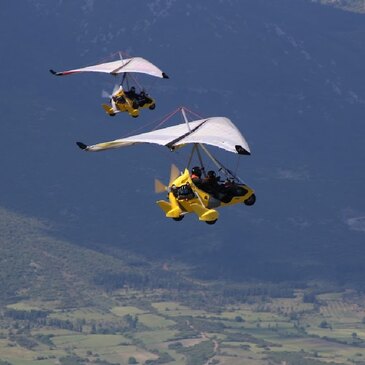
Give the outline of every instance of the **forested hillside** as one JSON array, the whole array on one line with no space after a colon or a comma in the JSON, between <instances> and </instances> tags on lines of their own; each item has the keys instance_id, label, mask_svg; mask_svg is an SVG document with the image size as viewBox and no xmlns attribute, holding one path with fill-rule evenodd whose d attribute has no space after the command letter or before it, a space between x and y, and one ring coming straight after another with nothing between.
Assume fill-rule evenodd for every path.
<instances>
[{"instance_id":1,"label":"forested hillside","mask_svg":"<svg viewBox=\"0 0 365 365\"><path fill-rule=\"evenodd\" d=\"M69 282L86 286L82 273L99 266L96 257L77 268L76 261L85 259L83 250L87 249L122 259L123 272L125 251L147 267L188 267L192 276L204 280L230 281L303 282L318 280L334 281L337 285L363 287L365 279L364 259L365 209L363 196L364 176L365 52L365 23L363 14L344 11L307 0L156 1L135 3L124 7L116 0L74 2L39 0L26 0L21 8L16 2L6 2L0 13L0 66L2 116L0 125L1 145L0 206L7 210L51 225L53 230L38 240L39 230L29 235L36 256L44 258L48 240L67 243L74 254L63 258L59 252L49 260L58 270L53 275L62 276L62 267L75 262ZM240 158L217 150L213 153L256 190L257 202L253 207L237 206L221 209L218 223L210 228L191 214L181 222L169 221L155 203L164 196L153 193L154 177L167 182L172 162L183 170L188 162L179 151L171 153L168 149L140 146L88 155L77 148L76 140L91 144L125 136L141 128L152 128L182 104L202 116L226 116L234 122L248 141L253 155ZM103 90L112 91L116 80L109 75L79 74L63 77L51 76L49 69L63 70L89 65L117 54L119 50L151 60L171 77L167 80L146 80L146 88L157 101L155 111L145 110L136 120L123 113L111 119L101 107ZM42 285L41 276L27 258L24 265L19 261L16 265L34 280L34 285ZM96 270L99 282L110 283L119 261ZM24 244L5 232L8 247L21 255L16 260L22 260ZM10 292L24 288L18 284ZM54 243L56 253L60 246Z\"/></svg>"},{"instance_id":2,"label":"forested hillside","mask_svg":"<svg viewBox=\"0 0 365 365\"><path fill-rule=\"evenodd\" d=\"M108 251L108 243L103 246L104 253L93 247L83 247L55 238L51 228L37 219L24 217L0 208L0 300L2 304L14 302L24 299L42 301L55 301L65 306L97 305L102 298L102 293L121 288L128 287L138 289L165 288L178 289L189 288L191 285L173 271L163 270L161 263L152 263L125 250L120 250L113 248Z\"/></svg>"},{"instance_id":3,"label":"forested hillside","mask_svg":"<svg viewBox=\"0 0 365 365\"><path fill-rule=\"evenodd\" d=\"M315 1L319 1L323 4L324 4L337 7L345 10L362 13L365 13L365 2L362 0L313 0Z\"/></svg>"}]
</instances>

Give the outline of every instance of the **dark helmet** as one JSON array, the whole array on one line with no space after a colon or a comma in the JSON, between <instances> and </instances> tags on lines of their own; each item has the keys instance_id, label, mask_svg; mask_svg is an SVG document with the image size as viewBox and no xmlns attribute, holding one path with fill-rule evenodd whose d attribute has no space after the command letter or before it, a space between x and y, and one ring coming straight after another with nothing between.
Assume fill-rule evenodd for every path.
<instances>
[{"instance_id":1,"label":"dark helmet","mask_svg":"<svg viewBox=\"0 0 365 365\"><path fill-rule=\"evenodd\" d=\"M211 170L207 172L207 177L211 179L216 178L216 174L215 171Z\"/></svg>"},{"instance_id":2,"label":"dark helmet","mask_svg":"<svg viewBox=\"0 0 365 365\"><path fill-rule=\"evenodd\" d=\"M193 175L195 175L199 177L201 177L202 172L200 167L196 166L194 167L193 167L191 171Z\"/></svg>"}]
</instances>

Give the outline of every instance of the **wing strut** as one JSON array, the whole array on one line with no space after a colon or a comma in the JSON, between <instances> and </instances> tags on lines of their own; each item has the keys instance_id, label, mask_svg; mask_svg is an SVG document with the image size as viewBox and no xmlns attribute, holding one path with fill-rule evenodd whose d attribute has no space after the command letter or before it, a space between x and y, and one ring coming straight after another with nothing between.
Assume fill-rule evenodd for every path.
<instances>
[{"instance_id":1,"label":"wing strut","mask_svg":"<svg viewBox=\"0 0 365 365\"><path fill-rule=\"evenodd\" d=\"M199 146L201 146L201 144L197 144L197 148L196 149L198 157L202 170L204 176L206 177L206 174L205 169L203 163L202 157L199 149Z\"/></svg>"},{"instance_id":2,"label":"wing strut","mask_svg":"<svg viewBox=\"0 0 365 365\"><path fill-rule=\"evenodd\" d=\"M193 144L193 145L189 158L187 166L188 169L190 169L190 165L194 154L197 147L197 144Z\"/></svg>"}]
</instances>

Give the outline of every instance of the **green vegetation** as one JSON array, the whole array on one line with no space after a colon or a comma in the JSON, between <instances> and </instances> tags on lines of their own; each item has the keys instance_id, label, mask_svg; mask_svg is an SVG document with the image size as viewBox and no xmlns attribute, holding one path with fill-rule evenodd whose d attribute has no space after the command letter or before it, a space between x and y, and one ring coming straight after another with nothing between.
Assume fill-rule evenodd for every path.
<instances>
[{"instance_id":1,"label":"green vegetation","mask_svg":"<svg viewBox=\"0 0 365 365\"><path fill-rule=\"evenodd\" d=\"M186 364L189 365L203 364L207 362L209 359L215 355L214 350L214 344L210 341L204 341L189 347L182 347L177 349L177 352L184 354L187 358L187 360Z\"/></svg>"},{"instance_id":2,"label":"green vegetation","mask_svg":"<svg viewBox=\"0 0 365 365\"><path fill-rule=\"evenodd\" d=\"M124 305L126 298L121 291L109 295L110 307L102 311L96 307L86 307L78 310L72 309L45 308L39 312L32 309L25 313L23 309L17 310L13 308L25 308L24 302L2 308L0 324L0 350L2 361L21 365L20 359L27 359L27 364L39 361L47 365L57 361L61 364L82 364L89 362L100 364L143 364L154 365L161 364L190 365L227 363L235 365L246 363L259 365L268 361L272 365L285 363L289 365L362 364L365 358L365 324L363 320L365 313L364 297L354 291L351 297L349 292L319 294L316 298L316 304L303 303L304 290L297 290L293 298L273 298L266 300L264 306L261 297L252 297L249 303L233 303L221 308L220 313L191 308L197 305L194 294L191 307L187 305L189 298L185 298L184 304L172 300L155 302L158 297L165 298L170 295L168 291L146 290L142 292L134 292L135 299L128 299L128 305Z\"/></svg>"},{"instance_id":3,"label":"green vegetation","mask_svg":"<svg viewBox=\"0 0 365 365\"><path fill-rule=\"evenodd\" d=\"M286 352L282 352L272 353L268 354L268 358L274 362L274 364L281 364L285 363L288 365L344 365L344 363L321 361L314 358L318 356L318 353L307 354L302 351L298 353Z\"/></svg>"},{"instance_id":4,"label":"green vegetation","mask_svg":"<svg viewBox=\"0 0 365 365\"><path fill-rule=\"evenodd\" d=\"M198 365L213 364L248 365L277 364L314 365L333 364L360 365L365 363L365 295L360 291L346 290L333 286L328 292L328 283L311 283L298 285L281 283L240 283L199 281L189 274L189 269L164 270L157 264L131 254L113 249L108 252L99 252L52 238L43 223L14 215L0 209L0 365L60 364L64 365L93 364L108 365L142 364Z\"/></svg>"},{"instance_id":5,"label":"green vegetation","mask_svg":"<svg viewBox=\"0 0 365 365\"><path fill-rule=\"evenodd\" d=\"M103 253L56 239L48 234L48 226L34 219L22 217L0 208L0 293L0 304L10 304L28 299L37 298L37 305L43 306L45 302L54 302L57 307L71 308L93 305L109 305L107 297L103 296L104 291L108 292L122 288L134 288L140 290L158 288L167 288L185 290L190 288L191 284L176 273L163 271L158 265L152 265L145 260L130 253L124 252L117 252ZM138 261L139 265L134 264Z\"/></svg>"},{"instance_id":6,"label":"green vegetation","mask_svg":"<svg viewBox=\"0 0 365 365\"><path fill-rule=\"evenodd\" d=\"M365 13L365 4L363 0L314 0L316 1L320 1L320 3L333 6L344 9L345 10L362 13Z\"/></svg>"}]
</instances>

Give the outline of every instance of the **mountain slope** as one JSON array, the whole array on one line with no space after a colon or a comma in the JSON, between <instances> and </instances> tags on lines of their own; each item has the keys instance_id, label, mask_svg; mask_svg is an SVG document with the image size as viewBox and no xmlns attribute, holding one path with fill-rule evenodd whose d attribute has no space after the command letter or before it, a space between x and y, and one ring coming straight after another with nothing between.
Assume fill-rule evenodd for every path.
<instances>
[{"instance_id":1,"label":"mountain slope","mask_svg":"<svg viewBox=\"0 0 365 365\"><path fill-rule=\"evenodd\" d=\"M365 13L365 4L363 0L319 0L322 4L334 6L345 10L362 13Z\"/></svg>"},{"instance_id":2,"label":"mountain slope","mask_svg":"<svg viewBox=\"0 0 365 365\"><path fill-rule=\"evenodd\" d=\"M360 283L363 276L365 203L363 198L365 146L364 142L365 86L363 82L365 50L365 16L302 0L246 1L242 0L198 2L190 1L155 1L124 6L114 0L51 3L45 0L28 0L21 8L12 1L3 6L0 16L0 43L2 48L0 97L2 108L0 164L2 168L0 204L10 210L49 221L57 227L55 234L59 239L102 250L106 242L152 260L157 259L194 265L198 274L209 278L243 280L255 277L266 280L311 279L318 276L351 283L353 275ZM153 195L153 178L167 180L171 161L184 168L187 160L180 155L149 146L144 146L101 154L88 154L80 152L74 142L78 140L92 143L124 136L149 123L154 126L179 105L185 105L203 116L228 116L241 129L252 149L252 156L237 161L233 156L216 154L243 177L257 192L257 204L250 209L238 206L222 210L220 219L214 227L208 227L190 216L180 223L168 221L154 202L161 197ZM157 100L157 110L144 112L136 121L123 114L113 119L106 116L100 106L102 89L112 90L115 80L98 75L76 75L57 79L48 72L49 67L59 70L92 64L121 49L145 57L155 63L170 75L170 80L145 80L151 93Z\"/></svg>"},{"instance_id":3,"label":"mountain slope","mask_svg":"<svg viewBox=\"0 0 365 365\"><path fill-rule=\"evenodd\" d=\"M184 284L184 280L178 277L173 271L167 272L158 267L158 264L153 265L124 250L114 250L108 253L98 252L94 249L86 248L54 238L45 224L36 219L24 217L0 208L0 280L1 302L4 303L18 300L22 298L50 301L57 301L62 305L70 305L74 307L81 305L92 305L104 298L102 294L106 290L121 288L125 286L137 288L154 288L168 286L174 288Z\"/></svg>"}]
</instances>

